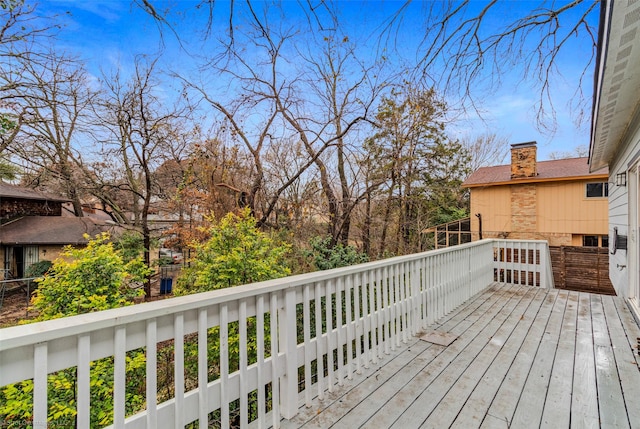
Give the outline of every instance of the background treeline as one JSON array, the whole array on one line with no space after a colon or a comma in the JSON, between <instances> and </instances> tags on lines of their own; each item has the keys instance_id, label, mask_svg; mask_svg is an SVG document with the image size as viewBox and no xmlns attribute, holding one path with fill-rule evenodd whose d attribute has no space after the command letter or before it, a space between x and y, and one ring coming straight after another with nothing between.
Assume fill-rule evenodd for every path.
<instances>
[{"instance_id":1,"label":"background treeline","mask_svg":"<svg viewBox=\"0 0 640 429\"><path fill-rule=\"evenodd\" d=\"M217 217L248 207L260 228L281 232L297 248L305 248L314 236L328 237L327 247L352 245L371 258L427 250L431 245L422 232L427 227L467 216L467 196L459 186L474 164L501 158L506 142L492 135L461 142L451 138L447 128L453 122L446 102L425 78L416 76L411 65L399 67L399 60L378 47L381 40L342 24L335 14L331 30L316 33L309 20L272 20L279 8L262 6L236 18L232 34L199 39L199 52L150 50L113 70L94 70L80 55L58 49L66 30L54 17L40 18L35 5L19 0L1 0L3 29L0 33L0 112L2 119L0 162L2 177L31 188L70 198L76 216L83 216L83 205L103 209L114 221L141 232L147 264L157 217L177 218L169 245L183 249L202 236L201 227L211 212ZM183 69L170 68L165 60L170 55L183 58ZM176 31L163 37L175 37L182 43L190 42Z\"/></svg>"}]
</instances>

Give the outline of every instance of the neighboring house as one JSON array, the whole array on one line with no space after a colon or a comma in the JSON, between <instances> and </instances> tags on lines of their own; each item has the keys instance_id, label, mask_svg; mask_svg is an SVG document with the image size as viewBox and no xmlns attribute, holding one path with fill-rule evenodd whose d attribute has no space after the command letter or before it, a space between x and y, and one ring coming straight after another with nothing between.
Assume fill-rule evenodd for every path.
<instances>
[{"instance_id":1,"label":"neighboring house","mask_svg":"<svg viewBox=\"0 0 640 429\"><path fill-rule=\"evenodd\" d=\"M65 245L83 245L87 243L84 233L93 236L104 231L114 232L115 225L111 222L100 221L90 217L72 217L64 207L68 199L54 197L28 189L0 182L0 277L21 278L30 265L41 260L54 260Z\"/></svg>"},{"instance_id":2,"label":"neighboring house","mask_svg":"<svg viewBox=\"0 0 640 429\"><path fill-rule=\"evenodd\" d=\"M639 323L640 321L640 226L640 10L640 1L603 1L600 20L599 47L595 81L591 139L589 157L591 172L609 166L611 186L609 192L609 275L617 294L626 298Z\"/></svg>"},{"instance_id":3,"label":"neighboring house","mask_svg":"<svg viewBox=\"0 0 640 429\"><path fill-rule=\"evenodd\" d=\"M511 164L479 168L461 185L470 189L470 208L472 241L485 238L534 239L547 240L551 246L583 246L608 247L607 218L608 172L606 167L590 172L587 158L576 158L537 162L536 142L513 144L511 150Z\"/></svg>"}]
</instances>

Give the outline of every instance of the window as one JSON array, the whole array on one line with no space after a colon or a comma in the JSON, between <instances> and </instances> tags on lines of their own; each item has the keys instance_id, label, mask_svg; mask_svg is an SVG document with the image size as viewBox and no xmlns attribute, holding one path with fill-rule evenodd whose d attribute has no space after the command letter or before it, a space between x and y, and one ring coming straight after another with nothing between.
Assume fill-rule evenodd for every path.
<instances>
[{"instance_id":1,"label":"window","mask_svg":"<svg viewBox=\"0 0 640 429\"><path fill-rule=\"evenodd\" d=\"M584 237L583 235L583 246L590 247L598 247L598 236L585 235Z\"/></svg>"},{"instance_id":2,"label":"window","mask_svg":"<svg viewBox=\"0 0 640 429\"><path fill-rule=\"evenodd\" d=\"M586 198L599 198L608 197L608 182L600 182L598 183L586 183Z\"/></svg>"},{"instance_id":3,"label":"window","mask_svg":"<svg viewBox=\"0 0 640 429\"><path fill-rule=\"evenodd\" d=\"M593 235L586 235L582 237L583 246L588 247L603 247L608 248L608 236L606 235L601 236Z\"/></svg>"}]
</instances>

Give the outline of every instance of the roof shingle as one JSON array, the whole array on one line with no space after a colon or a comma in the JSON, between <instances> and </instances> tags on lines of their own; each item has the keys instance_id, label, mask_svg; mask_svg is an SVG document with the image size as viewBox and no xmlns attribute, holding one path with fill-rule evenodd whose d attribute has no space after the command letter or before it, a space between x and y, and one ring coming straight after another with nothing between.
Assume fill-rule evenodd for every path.
<instances>
[{"instance_id":1,"label":"roof shingle","mask_svg":"<svg viewBox=\"0 0 640 429\"><path fill-rule=\"evenodd\" d=\"M51 201L66 202L70 199L57 196L52 196L30 189L18 186L8 184L4 182L0 181L0 198L10 198L25 199L36 200Z\"/></svg>"},{"instance_id":2,"label":"roof shingle","mask_svg":"<svg viewBox=\"0 0 640 429\"><path fill-rule=\"evenodd\" d=\"M80 218L76 217L46 216L26 216L24 217L0 226L0 244L9 245L21 244L26 245L42 245L46 244L61 245L83 245L87 243L84 233L92 237L102 232L109 231L113 235L117 226L95 221L86 217Z\"/></svg>"},{"instance_id":3,"label":"roof shingle","mask_svg":"<svg viewBox=\"0 0 640 429\"><path fill-rule=\"evenodd\" d=\"M469 176L461 186L465 187L484 186L497 184L520 183L525 181L532 182L551 180L569 180L574 178L592 176L599 177L608 176L608 168L606 167L591 173L589 172L588 157L583 157L579 158L574 158L537 162L537 176L533 177L514 179L511 178L511 165L504 165L488 167L481 167Z\"/></svg>"}]
</instances>

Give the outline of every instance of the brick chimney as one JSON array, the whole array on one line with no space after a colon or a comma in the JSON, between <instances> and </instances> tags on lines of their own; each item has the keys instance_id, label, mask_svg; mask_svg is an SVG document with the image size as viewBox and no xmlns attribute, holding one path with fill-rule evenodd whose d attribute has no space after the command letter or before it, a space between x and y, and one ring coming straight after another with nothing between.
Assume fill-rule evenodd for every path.
<instances>
[{"instance_id":1,"label":"brick chimney","mask_svg":"<svg viewBox=\"0 0 640 429\"><path fill-rule=\"evenodd\" d=\"M530 142L514 144L511 145L511 178L514 179L532 177L537 176L537 152L536 141Z\"/></svg>"}]
</instances>

